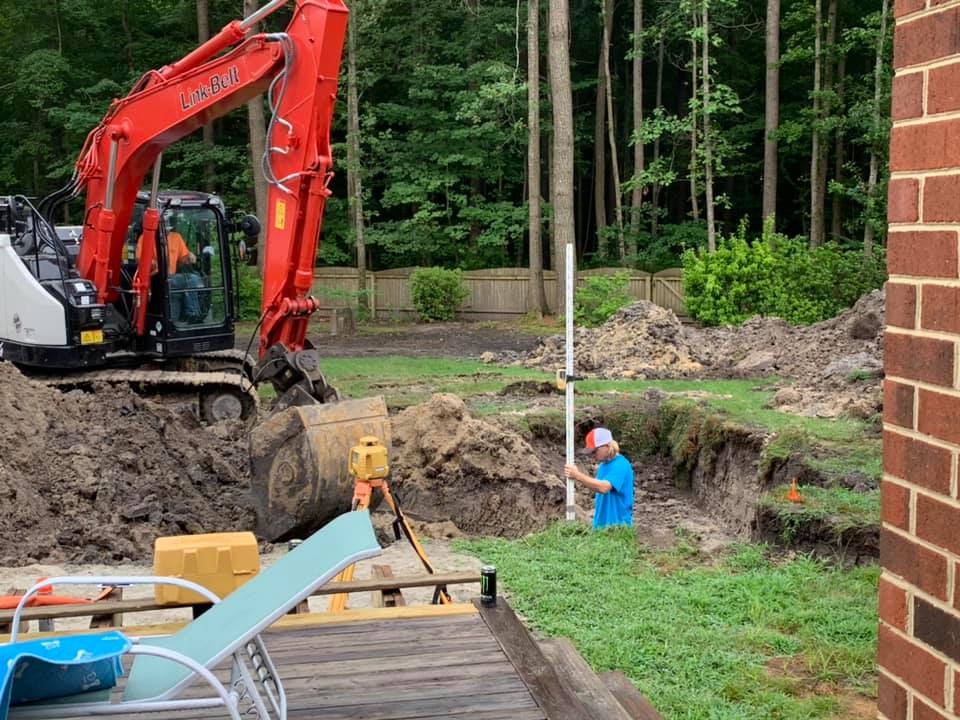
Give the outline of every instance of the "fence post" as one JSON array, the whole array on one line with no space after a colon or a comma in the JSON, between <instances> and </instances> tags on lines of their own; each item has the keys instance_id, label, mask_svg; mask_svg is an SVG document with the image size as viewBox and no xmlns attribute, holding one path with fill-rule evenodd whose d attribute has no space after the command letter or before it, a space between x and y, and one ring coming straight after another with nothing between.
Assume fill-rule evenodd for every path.
<instances>
[{"instance_id":1,"label":"fence post","mask_svg":"<svg viewBox=\"0 0 960 720\"><path fill-rule=\"evenodd\" d=\"M369 287L369 295L370 319L375 321L377 312L376 301L376 274L372 272L367 274L367 276Z\"/></svg>"}]
</instances>

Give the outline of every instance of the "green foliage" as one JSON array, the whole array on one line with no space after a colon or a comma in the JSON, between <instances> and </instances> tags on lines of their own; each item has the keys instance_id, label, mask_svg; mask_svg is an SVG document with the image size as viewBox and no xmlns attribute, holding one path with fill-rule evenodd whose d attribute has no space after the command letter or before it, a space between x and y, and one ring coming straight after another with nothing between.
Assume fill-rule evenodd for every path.
<instances>
[{"instance_id":1,"label":"green foliage","mask_svg":"<svg viewBox=\"0 0 960 720\"><path fill-rule=\"evenodd\" d=\"M642 270L653 273L669 268L681 267L683 253L689 250L699 250L707 247L707 234L706 223L699 221L692 221L679 224L666 224L658 226L658 234L654 235L644 230L639 232L636 241L638 252L630 264Z\"/></svg>"},{"instance_id":2,"label":"green foliage","mask_svg":"<svg viewBox=\"0 0 960 720\"><path fill-rule=\"evenodd\" d=\"M628 292L630 277L628 271L611 275L586 276L582 285L576 288L574 304L574 320L576 324L594 327L602 324L621 308L633 301Z\"/></svg>"},{"instance_id":3,"label":"green foliage","mask_svg":"<svg viewBox=\"0 0 960 720\"><path fill-rule=\"evenodd\" d=\"M431 268L419 268L410 275L410 289L413 303L421 319L426 322L453 320L457 310L469 293L463 282L462 271L433 267Z\"/></svg>"},{"instance_id":4,"label":"green foliage","mask_svg":"<svg viewBox=\"0 0 960 720\"><path fill-rule=\"evenodd\" d=\"M251 266L244 263L236 263L238 280L239 295L238 320L245 321L255 321L259 319L260 314L262 291L262 281L255 266Z\"/></svg>"},{"instance_id":5,"label":"green foliage","mask_svg":"<svg viewBox=\"0 0 960 720\"><path fill-rule=\"evenodd\" d=\"M320 286L316 286L315 291L321 297L332 300L345 301L346 306L350 308L357 322L367 322L370 318L370 314L369 309L372 292L369 288L362 290L350 290L346 289Z\"/></svg>"},{"instance_id":6,"label":"green foliage","mask_svg":"<svg viewBox=\"0 0 960 720\"><path fill-rule=\"evenodd\" d=\"M683 256L685 301L691 316L709 325L738 324L755 315L780 317L792 323L812 323L832 317L851 305L863 294L881 286L886 278L884 253L876 252L869 258L856 250L848 250L832 242L811 250L803 238L792 239L768 232L752 242L746 237L746 225L742 222L737 233L719 243L716 254L686 251Z\"/></svg>"},{"instance_id":7,"label":"green foliage","mask_svg":"<svg viewBox=\"0 0 960 720\"><path fill-rule=\"evenodd\" d=\"M838 568L804 556L781 562L770 559L761 545L732 546L721 561L698 562L696 547L682 541L674 551L654 553L638 545L634 531L623 527L594 533L580 525L557 524L538 534L514 541L491 539L457 542L459 546L495 567L511 603L536 630L550 636L568 636L595 671L621 670L667 719L764 720L771 718L828 719L845 715L838 694L874 693L877 613L876 590L878 567ZM832 692L809 692L820 683L832 683ZM777 674L775 667L787 663L795 672Z\"/></svg>"}]
</instances>

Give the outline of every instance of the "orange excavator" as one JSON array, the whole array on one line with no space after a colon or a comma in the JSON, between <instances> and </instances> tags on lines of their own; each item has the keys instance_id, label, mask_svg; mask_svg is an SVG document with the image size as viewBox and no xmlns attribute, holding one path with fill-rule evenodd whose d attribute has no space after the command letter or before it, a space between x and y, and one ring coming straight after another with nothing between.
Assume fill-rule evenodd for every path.
<instances>
[{"instance_id":1,"label":"orange excavator","mask_svg":"<svg viewBox=\"0 0 960 720\"><path fill-rule=\"evenodd\" d=\"M115 100L100 123L88 135L68 185L36 202L22 195L0 196L0 356L54 386L94 388L102 384L123 384L152 393L190 394L206 421L258 417L257 385L270 382L277 394L273 415L255 424L250 434L253 495L262 536L272 540L309 531L350 506L354 487L346 467L349 450L362 436L374 435L389 443L389 424L383 398L343 400L321 372L318 352L307 340L308 322L320 305L310 293L322 219L332 173L330 132L348 12L341 0L293 0L291 18L284 32L256 33L254 27L289 1L272 0L248 17L231 23L179 61L145 74L125 97ZM271 113L262 165L269 187L267 218L231 222L219 197L200 192L159 191L162 152L172 143L264 93ZM257 360L235 349L234 234L263 238L264 271ZM53 220L63 203L82 197L85 207L81 226L57 228Z\"/></svg>"}]
</instances>

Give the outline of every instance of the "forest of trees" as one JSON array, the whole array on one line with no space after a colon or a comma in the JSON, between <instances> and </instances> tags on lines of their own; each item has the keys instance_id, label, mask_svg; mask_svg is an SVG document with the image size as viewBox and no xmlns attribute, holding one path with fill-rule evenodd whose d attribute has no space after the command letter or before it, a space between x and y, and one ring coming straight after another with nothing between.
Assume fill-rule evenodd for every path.
<instances>
[{"instance_id":1,"label":"forest of trees","mask_svg":"<svg viewBox=\"0 0 960 720\"><path fill-rule=\"evenodd\" d=\"M744 222L757 235L769 215L779 231L817 246L832 241L869 253L884 240L892 25L888 0L640 0L353 0L349 48L345 48L334 134L338 173L327 209L319 263L356 264L369 268L421 265L473 268L501 266L555 267L555 249L573 241L582 265L625 264L655 270L675 263L682 248L712 247ZM257 7L257 0L0 0L0 191L42 195L65 183L86 133L145 70L171 63L229 21ZM163 186L216 191L237 212L256 208L254 168L263 141L264 103L254 102L165 152ZM282 29L290 14L287 8L270 17L268 30Z\"/></svg>"}]
</instances>

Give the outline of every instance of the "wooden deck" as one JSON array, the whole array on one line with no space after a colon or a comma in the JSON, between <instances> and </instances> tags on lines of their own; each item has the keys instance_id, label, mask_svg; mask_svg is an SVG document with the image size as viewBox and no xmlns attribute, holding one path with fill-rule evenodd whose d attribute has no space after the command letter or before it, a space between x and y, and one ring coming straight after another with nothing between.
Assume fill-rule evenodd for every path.
<instances>
[{"instance_id":1,"label":"wooden deck","mask_svg":"<svg viewBox=\"0 0 960 720\"><path fill-rule=\"evenodd\" d=\"M603 682L587 668L574 677L568 661L546 656L503 599L493 609L470 605L394 607L284 617L264 635L267 648L278 667L288 698L288 717L292 720L421 720L447 718L469 720L577 720L630 718L660 720L656 712L632 711L610 715L602 709L618 702L604 687ZM113 715L124 720L144 718L190 720L227 717L221 708L204 710ZM176 626L123 628L131 635L169 634ZM209 696L207 687L195 684L182 697ZM225 682L230 672L227 660L215 672ZM645 702L628 681L621 689ZM569 645L577 663L583 661Z\"/></svg>"},{"instance_id":2,"label":"wooden deck","mask_svg":"<svg viewBox=\"0 0 960 720\"><path fill-rule=\"evenodd\" d=\"M344 613L346 622L329 623L330 616L322 616L322 624L310 623L311 616L299 616L267 632L264 638L287 692L289 720L381 720L459 718L478 720L546 720L546 716L478 612L469 607L460 613L405 619L385 610ZM225 717L222 709L167 714L178 719ZM125 719L165 717L164 713L114 716ZM229 663L224 663L217 673L224 680L228 675ZM385 618L349 622L351 618L376 617L378 612ZM197 695L203 688L195 685L185 696Z\"/></svg>"}]
</instances>

